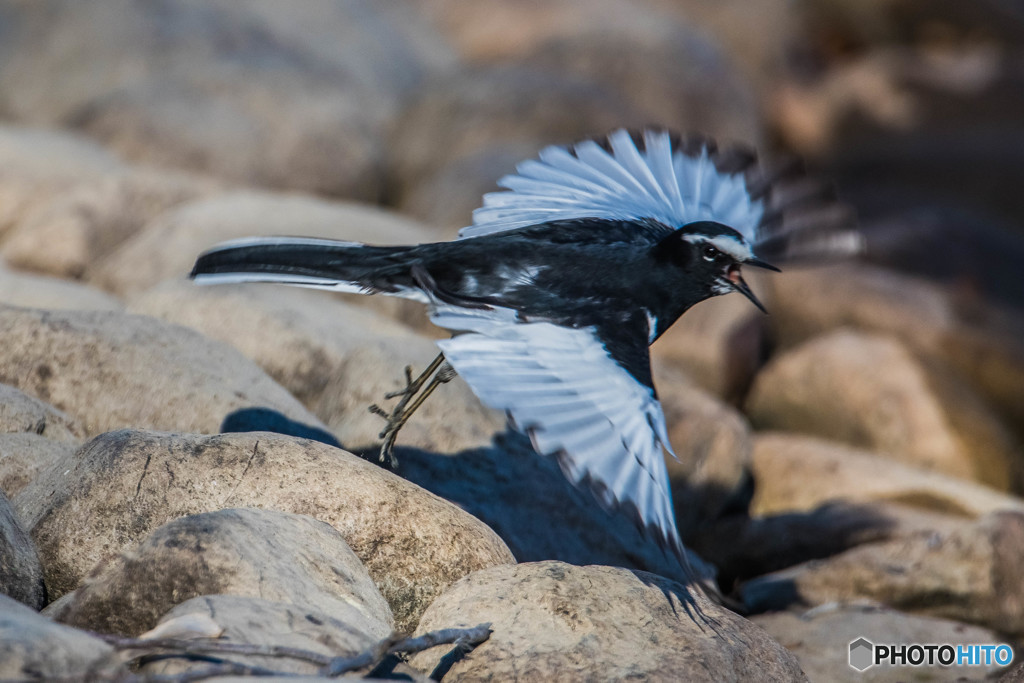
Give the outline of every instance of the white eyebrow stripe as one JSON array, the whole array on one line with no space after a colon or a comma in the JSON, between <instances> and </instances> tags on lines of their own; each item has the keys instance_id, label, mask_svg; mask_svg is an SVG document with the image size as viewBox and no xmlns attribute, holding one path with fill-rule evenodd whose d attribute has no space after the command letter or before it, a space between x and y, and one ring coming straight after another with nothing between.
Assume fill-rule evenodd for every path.
<instances>
[{"instance_id":1,"label":"white eyebrow stripe","mask_svg":"<svg viewBox=\"0 0 1024 683\"><path fill-rule=\"evenodd\" d=\"M753 252L747 244L737 239L725 235L711 236L696 234L683 235L683 239L692 243L706 243L713 246L732 257L739 262L743 262L750 259L754 258Z\"/></svg>"}]
</instances>

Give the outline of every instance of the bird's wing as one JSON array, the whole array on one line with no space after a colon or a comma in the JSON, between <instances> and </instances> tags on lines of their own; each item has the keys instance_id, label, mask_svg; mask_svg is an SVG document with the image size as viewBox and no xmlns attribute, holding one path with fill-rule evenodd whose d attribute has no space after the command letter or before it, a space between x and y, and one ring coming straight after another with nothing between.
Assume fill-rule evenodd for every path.
<instances>
[{"instance_id":1,"label":"bird's wing","mask_svg":"<svg viewBox=\"0 0 1024 683\"><path fill-rule=\"evenodd\" d=\"M828 185L806 179L794 163L769 168L759 165L753 152L737 146L721 149L710 139L695 137L685 141L663 130L648 129L636 134L620 128L602 139L590 139L568 146L550 146L541 151L538 158L520 163L515 174L504 177L497 183L507 191L489 193L473 215L473 225L460 230L459 238L472 238L556 220L581 218L630 219L653 219L675 228L697 221L714 221L730 226L763 256L787 260L802 257L856 253L864 246L859 232L851 229L852 218L847 209L835 202Z\"/></svg>"},{"instance_id":2,"label":"bird's wing","mask_svg":"<svg viewBox=\"0 0 1024 683\"><path fill-rule=\"evenodd\" d=\"M607 507L622 508L634 516L638 526L682 559L683 549L677 533L662 447L670 450L663 413L652 387L643 385L613 359L593 328L573 329L546 322L516 323L515 312L508 309L471 310L440 306L432 314L434 324L466 333L438 343L449 362L485 404L506 412L515 428L529 436L538 453L555 456L569 481L590 488Z\"/></svg>"}]
</instances>

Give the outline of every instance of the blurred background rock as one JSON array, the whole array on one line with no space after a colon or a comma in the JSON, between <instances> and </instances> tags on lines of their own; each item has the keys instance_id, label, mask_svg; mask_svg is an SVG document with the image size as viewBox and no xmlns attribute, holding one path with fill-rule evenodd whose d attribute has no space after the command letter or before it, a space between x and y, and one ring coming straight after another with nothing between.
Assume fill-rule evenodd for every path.
<instances>
[{"instance_id":1,"label":"blurred background rock","mask_svg":"<svg viewBox=\"0 0 1024 683\"><path fill-rule=\"evenodd\" d=\"M1016 0L363 0L0 0L0 302L68 312L59 314L5 313L0 382L82 428L61 441L15 419L0 443L0 476L17 510L40 504L14 498L35 473L34 452L65 459L84 437L118 428L212 432L234 405L273 405L352 449L371 450L378 423L365 406L398 385L401 364L428 360L434 331L417 305L282 289L195 289L181 281L197 252L216 242L245 235L304 234L387 243L453 238L498 179L542 147L629 126L658 125L756 145L766 157L801 156L810 170L833 179L840 197L857 210L869 249L858 263L795 269L753 282L772 312L765 318L740 298L724 297L696 306L654 348L655 370L680 463L670 464L678 519L688 543L717 568L722 589L750 609L854 603L814 619L943 637L971 622L974 640L1021 637L1019 569L1024 548L1024 262L1024 6ZM519 560L631 565L666 572L655 548L567 487L556 470L498 431L502 423L458 381L403 432L400 475L460 505L495 530ZM807 622L771 617L758 622L799 655L805 670L838 681L828 647L806 639ZM233 366L252 379L243 398L221 374ZM159 317L217 340L200 339L134 314ZM232 352L208 370L217 381L180 382ZM120 387L164 387L143 401ZM909 578L902 583L886 578L894 562ZM184 338L192 357L167 345ZM880 602L902 612L869 611Z\"/></svg>"}]
</instances>

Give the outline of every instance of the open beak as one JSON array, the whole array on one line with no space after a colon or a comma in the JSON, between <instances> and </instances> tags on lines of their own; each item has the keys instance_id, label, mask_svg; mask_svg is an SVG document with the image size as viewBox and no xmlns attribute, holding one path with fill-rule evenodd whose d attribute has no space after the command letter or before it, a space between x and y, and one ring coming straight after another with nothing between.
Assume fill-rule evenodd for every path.
<instances>
[{"instance_id":1,"label":"open beak","mask_svg":"<svg viewBox=\"0 0 1024 683\"><path fill-rule=\"evenodd\" d=\"M765 314L769 313L753 292L743 278L741 274L739 265L735 264L728 268L726 275L734 290L740 292ZM770 266L768 267L774 270L778 270Z\"/></svg>"}]
</instances>

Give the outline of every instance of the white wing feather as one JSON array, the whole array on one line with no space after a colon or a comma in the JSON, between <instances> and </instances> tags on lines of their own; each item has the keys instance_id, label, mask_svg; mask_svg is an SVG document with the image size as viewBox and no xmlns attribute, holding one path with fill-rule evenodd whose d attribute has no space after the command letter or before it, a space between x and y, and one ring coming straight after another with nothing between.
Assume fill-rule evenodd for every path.
<instances>
[{"instance_id":1,"label":"white wing feather","mask_svg":"<svg viewBox=\"0 0 1024 683\"><path fill-rule=\"evenodd\" d=\"M570 148L553 146L540 151L539 158L517 165L517 174L503 177L498 184L509 191L486 194L482 206L473 213L474 224L460 231L459 238L472 238L554 220L579 218L630 219L652 218L675 228L695 221L714 220L731 226L753 245L765 209L763 201L751 199L743 174L719 172L704 146L695 157L672 147L670 135L666 131L644 130L644 150L640 151L627 130L617 130L608 136L611 153L593 141L584 141Z\"/></svg>"},{"instance_id":2,"label":"white wing feather","mask_svg":"<svg viewBox=\"0 0 1024 683\"><path fill-rule=\"evenodd\" d=\"M670 547L681 548L676 528L662 447L669 448L663 412L652 391L638 382L612 359L592 329L571 329L544 322L516 323L515 313L507 309L469 310L442 306L436 307L431 320L440 327L468 332L438 343L446 358L485 404L508 413L516 427L529 435L539 453L557 456L567 476L576 485L588 480L607 504L616 502L634 505L644 527L657 529Z\"/></svg>"}]
</instances>

